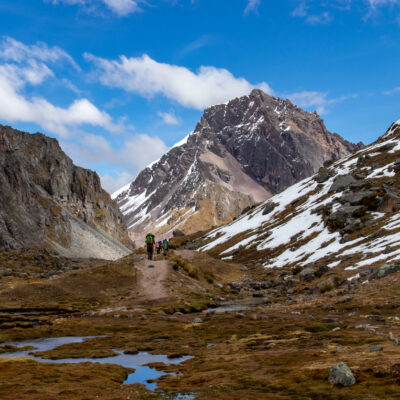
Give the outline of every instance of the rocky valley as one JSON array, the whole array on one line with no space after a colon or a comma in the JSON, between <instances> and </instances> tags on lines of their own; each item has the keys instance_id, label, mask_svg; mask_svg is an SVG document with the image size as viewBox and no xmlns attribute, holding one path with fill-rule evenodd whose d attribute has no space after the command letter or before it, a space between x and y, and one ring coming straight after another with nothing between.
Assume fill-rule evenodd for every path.
<instances>
[{"instance_id":1,"label":"rocky valley","mask_svg":"<svg viewBox=\"0 0 400 400\"><path fill-rule=\"evenodd\" d=\"M400 126L398 121L374 143L335 161L326 162L316 173L244 212L231 223L213 230L172 238L170 251L147 261L143 247L116 261L73 259L33 250L2 252L0 260L4 272L0 278L0 397L5 400L18 399L171 399L177 400L212 399L399 399L400 317L399 313L400 253L398 245Z\"/></svg>"}]
</instances>

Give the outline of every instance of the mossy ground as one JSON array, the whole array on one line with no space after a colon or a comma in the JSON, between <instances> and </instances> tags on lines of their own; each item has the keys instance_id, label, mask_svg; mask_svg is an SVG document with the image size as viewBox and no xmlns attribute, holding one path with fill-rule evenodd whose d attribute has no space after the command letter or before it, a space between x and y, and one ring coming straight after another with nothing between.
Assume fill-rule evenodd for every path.
<instances>
[{"instance_id":1,"label":"mossy ground","mask_svg":"<svg viewBox=\"0 0 400 400\"><path fill-rule=\"evenodd\" d=\"M115 350L161 353L171 356L190 355L194 357L180 365L156 366L178 375L161 377L157 382L162 393L154 393L145 389L143 385L121 385L129 371L112 364L102 365L94 363L72 364L44 364L24 359L14 360L0 359L0 399L144 399L161 398L167 393L195 393L199 399L400 399L400 348L390 337L400 337L400 322L396 319L400 302L398 274L360 286L349 301L340 303L341 296L331 297L331 291L307 302L294 292L291 305L286 302L288 296L270 294L270 302L247 311L222 313L193 313L199 306L222 296L233 299L237 296L227 291L223 292L207 281L206 275L212 273L216 282L231 282L243 279L241 269L218 260L213 261L209 256L188 252L180 252L179 257L195 267L199 277L193 280L182 267L177 272L171 267L168 285L176 285L174 293L165 304L139 307L127 290L135 292L133 260L129 258L99 267L66 272L54 286L58 288L64 283L67 296L59 298L65 303L57 303L47 285L52 286L56 280L43 280L42 292L20 282L14 291L10 288L0 292L3 308L33 306L35 297L39 314L12 318L37 319L44 323L24 326L4 325L5 317L0 332L0 342L41 337L68 336L102 336L85 342L65 345L41 355L47 358L92 357L111 356ZM354 373L357 381L356 385L347 388L331 385L327 379L330 366L341 361L346 362ZM263 271L247 271L247 277L260 277ZM54 305L56 310L40 312L40 308L50 304ZM382 345L384 351L370 352L370 346ZM193 292L187 291L186 279L197 289ZM323 323L325 317L338 318L338 322ZM70 312L56 311L61 305L70 308ZM186 304L188 308L177 313L178 308ZM196 317L201 317L202 323L193 323Z\"/></svg>"}]
</instances>

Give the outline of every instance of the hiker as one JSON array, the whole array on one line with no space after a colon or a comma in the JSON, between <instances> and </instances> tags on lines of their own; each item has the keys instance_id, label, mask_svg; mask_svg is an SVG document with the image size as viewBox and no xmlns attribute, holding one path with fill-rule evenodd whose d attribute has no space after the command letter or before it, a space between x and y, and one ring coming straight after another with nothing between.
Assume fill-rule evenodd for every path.
<instances>
[{"instance_id":1,"label":"hiker","mask_svg":"<svg viewBox=\"0 0 400 400\"><path fill-rule=\"evenodd\" d=\"M166 256L168 252L169 248L169 243L167 239L164 239L162 245L163 251L163 255Z\"/></svg>"},{"instance_id":2,"label":"hiker","mask_svg":"<svg viewBox=\"0 0 400 400\"><path fill-rule=\"evenodd\" d=\"M163 242L160 240L161 241L157 241L156 250L158 255L159 254L160 254L162 247Z\"/></svg>"},{"instance_id":3,"label":"hiker","mask_svg":"<svg viewBox=\"0 0 400 400\"><path fill-rule=\"evenodd\" d=\"M148 257L149 260L152 260L153 253L155 242L155 237L152 233L148 233L145 240L146 242Z\"/></svg>"}]
</instances>

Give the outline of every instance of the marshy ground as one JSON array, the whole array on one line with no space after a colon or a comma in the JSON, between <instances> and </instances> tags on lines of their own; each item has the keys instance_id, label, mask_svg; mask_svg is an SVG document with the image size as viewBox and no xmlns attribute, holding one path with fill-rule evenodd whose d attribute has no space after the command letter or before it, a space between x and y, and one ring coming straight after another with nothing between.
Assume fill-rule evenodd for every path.
<instances>
[{"instance_id":1,"label":"marshy ground","mask_svg":"<svg viewBox=\"0 0 400 400\"><path fill-rule=\"evenodd\" d=\"M88 267L83 261L78 268L59 272L55 276L30 278L8 275L0 278L0 300L1 308L0 353L14 350L1 344L10 341L35 338L75 336L98 336L81 343L72 343L41 353L41 357L50 359L110 357L109 364L90 363L68 364L43 363L28 359L0 358L0 399L157 399L180 393L192 393L200 399L400 399L400 348L395 339L400 336L400 314L399 273L345 290L345 284L316 295L309 295L311 283L302 282L290 289L279 286L280 271L268 271L231 264L194 252L182 250L150 262L139 252L113 263L93 263ZM194 357L178 365L156 364L151 367L174 373L157 379L158 392L150 391L140 384L122 385L131 370L112 364L116 350L131 353L143 351L175 357L189 355ZM346 362L355 375L357 383L350 387L333 386L327 379L329 368L340 361ZM246 310L208 313L203 311L210 306L253 298L263 297L260 303ZM274 282L271 288L250 290L245 284L239 289L231 288L229 282L266 281ZM144 279L152 285L142 285Z\"/></svg>"}]
</instances>

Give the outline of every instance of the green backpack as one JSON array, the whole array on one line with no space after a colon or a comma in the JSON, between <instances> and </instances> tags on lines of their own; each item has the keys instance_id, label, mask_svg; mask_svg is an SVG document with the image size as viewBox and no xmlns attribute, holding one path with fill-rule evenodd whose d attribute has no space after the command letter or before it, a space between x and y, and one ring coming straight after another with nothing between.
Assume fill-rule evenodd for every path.
<instances>
[{"instance_id":1,"label":"green backpack","mask_svg":"<svg viewBox=\"0 0 400 400\"><path fill-rule=\"evenodd\" d=\"M151 234L147 234L146 239L146 244L151 245L153 245L154 240L154 236Z\"/></svg>"}]
</instances>

